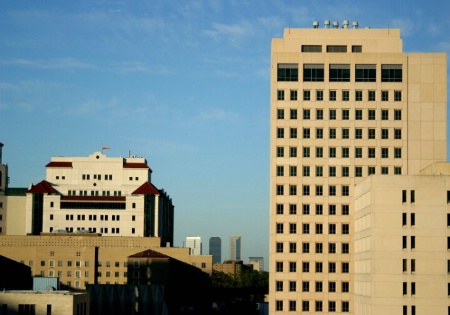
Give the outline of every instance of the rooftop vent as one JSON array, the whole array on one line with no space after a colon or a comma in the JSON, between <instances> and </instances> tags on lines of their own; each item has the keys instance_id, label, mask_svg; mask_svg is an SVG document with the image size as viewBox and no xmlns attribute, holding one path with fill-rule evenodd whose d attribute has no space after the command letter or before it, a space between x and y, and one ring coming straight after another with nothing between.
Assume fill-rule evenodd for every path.
<instances>
[{"instance_id":1,"label":"rooftop vent","mask_svg":"<svg viewBox=\"0 0 450 315\"><path fill-rule=\"evenodd\" d=\"M339 27L339 23L335 21L334 23L333 21L333 28L338 28Z\"/></svg>"},{"instance_id":2,"label":"rooftop vent","mask_svg":"<svg viewBox=\"0 0 450 315\"><path fill-rule=\"evenodd\" d=\"M324 22L325 28L329 28L330 26L330 21L329 20L325 20Z\"/></svg>"},{"instance_id":3,"label":"rooftop vent","mask_svg":"<svg viewBox=\"0 0 450 315\"><path fill-rule=\"evenodd\" d=\"M359 25L357 21L353 21L355 22L352 22L352 27L355 29L357 29Z\"/></svg>"},{"instance_id":4,"label":"rooftop vent","mask_svg":"<svg viewBox=\"0 0 450 315\"><path fill-rule=\"evenodd\" d=\"M349 24L349 21L348 20L344 20L343 23L342 28L348 28Z\"/></svg>"},{"instance_id":5,"label":"rooftop vent","mask_svg":"<svg viewBox=\"0 0 450 315\"><path fill-rule=\"evenodd\" d=\"M313 28L318 28L319 26L319 22L318 21L314 21L313 24Z\"/></svg>"}]
</instances>

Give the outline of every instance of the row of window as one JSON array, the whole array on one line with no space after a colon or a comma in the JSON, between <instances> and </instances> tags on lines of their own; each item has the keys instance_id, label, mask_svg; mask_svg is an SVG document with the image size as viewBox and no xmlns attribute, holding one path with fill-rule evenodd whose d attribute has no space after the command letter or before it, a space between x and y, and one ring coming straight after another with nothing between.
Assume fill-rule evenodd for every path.
<instances>
[{"instance_id":1,"label":"row of window","mask_svg":"<svg viewBox=\"0 0 450 315\"><path fill-rule=\"evenodd\" d=\"M314 254L325 254L323 243L319 242L315 243L315 246L311 246L310 242L303 242L302 245L301 253L305 254L308 253L312 253L313 251L312 247L315 247ZM349 243L341 243L341 254L350 254L350 247ZM297 242L288 242L289 247L287 253L297 253ZM276 242L276 253L285 253L285 247L283 242ZM336 243L328 243L328 254L333 254L337 253ZM317 231L316 229L316 234L323 234L323 230ZM336 272L336 268L327 270L329 272ZM348 269L343 269L342 273L348 273L344 270ZM309 234L309 229L307 233L304 234ZM315 227L317 228L318 223Z\"/></svg>"},{"instance_id":2,"label":"row of window","mask_svg":"<svg viewBox=\"0 0 450 315\"><path fill-rule=\"evenodd\" d=\"M350 90L342 90L339 100L344 102L351 101L364 101L366 100L372 102L377 101L376 92L375 90L367 90L366 97L363 90L354 90L354 98L350 99ZM389 101L393 99L396 103L402 101L402 90L396 90L392 91L388 90L381 90L379 99L384 102ZM312 93L311 90L306 89L302 91L302 101L313 101L312 95L315 94L315 99L313 100L320 102L325 100L324 95L324 90L315 90L315 93ZM298 90L292 89L289 92L289 101L298 101L299 99ZM280 101L288 100L284 89L277 89L277 100ZM336 90L328 90L328 101L338 101L337 92Z\"/></svg>"},{"instance_id":3,"label":"row of window","mask_svg":"<svg viewBox=\"0 0 450 315\"><path fill-rule=\"evenodd\" d=\"M363 166L354 166L354 173L350 174L350 167L348 166L340 166L340 174L337 173L338 167L334 166L328 166L328 174L324 171L327 169L322 166L315 166L314 168L310 166L302 166L302 177L308 177L313 176L311 169L315 171L315 177L326 177L327 175L330 177L350 177L350 175L353 177L363 177ZM297 171L297 166L292 166L292 164L289 168L289 177L296 177L300 175ZM276 174L278 177L285 176L284 166L276 165ZM368 166L368 175L375 174L375 166ZM381 174L385 175L389 173L389 167L381 167ZM401 167L394 167L395 171L394 173L397 175L401 174ZM396 158L401 158L401 151L396 152ZM355 156L358 158L362 158L362 154L361 156Z\"/></svg>"},{"instance_id":4,"label":"row of window","mask_svg":"<svg viewBox=\"0 0 450 315\"><path fill-rule=\"evenodd\" d=\"M325 64L303 64L303 82L324 82L327 74L329 82L351 82L351 64L328 64L328 73L325 73ZM376 82L381 80L381 82L402 82L402 64L381 64L381 78L377 78L377 65L373 64L356 64L354 67L354 82ZM287 64L281 63L277 65L277 81L282 82L288 81L293 82L299 82L299 64Z\"/></svg>"},{"instance_id":5,"label":"row of window","mask_svg":"<svg viewBox=\"0 0 450 315\"><path fill-rule=\"evenodd\" d=\"M84 221L87 217L89 221L96 221L97 219L97 215L91 215L77 214L79 215L66 214L66 221L73 221L75 216L78 221ZM101 221L108 221L109 217L109 215L99 215L100 222ZM112 222L113 221L120 221L120 215L111 215ZM50 220L54 220L54 215L50 213ZM135 221L135 215L132 215L132 221Z\"/></svg>"},{"instance_id":6,"label":"row of window","mask_svg":"<svg viewBox=\"0 0 450 315\"><path fill-rule=\"evenodd\" d=\"M310 185L302 185L302 195L304 196L308 196L312 195ZM324 194L324 186L322 185L315 185L315 195L318 196L323 196ZM331 196L337 196L337 186L335 185L329 185L328 188L328 195ZM350 194L350 187L347 185L341 185L341 196L349 196ZM292 195L297 195L297 185L289 185L289 195L294 196ZM276 185L276 195L284 195L284 185Z\"/></svg>"},{"instance_id":7,"label":"row of window","mask_svg":"<svg viewBox=\"0 0 450 315\"><path fill-rule=\"evenodd\" d=\"M304 312L307 312L315 310L317 312L325 312L323 301L315 301L313 305L312 304L310 308L310 301L302 300L301 310ZM337 305L337 301L328 301L328 312L338 312ZM341 312L346 312L344 313L350 312L349 305L350 305L348 301L341 301ZM288 311L297 311L297 301L293 300L289 300ZM284 311L284 305L282 300L276 300L276 311ZM314 309L312 308L314 304Z\"/></svg>"},{"instance_id":8,"label":"row of window","mask_svg":"<svg viewBox=\"0 0 450 315\"><path fill-rule=\"evenodd\" d=\"M342 204L341 207L341 215L345 215L343 216L349 215L350 210L350 206L347 204ZM289 214L292 215L297 215L297 204L289 204ZM279 215L283 215L284 213L284 204L276 204L276 214ZM302 214L305 215L309 215L310 213L310 204L302 204ZM323 210L324 208L322 204L316 204L315 207L315 214L317 215L321 215L323 214ZM334 204L329 204L328 207L328 215L336 215L336 205Z\"/></svg>"},{"instance_id":9,"label":"row of window","mask_svg":"<svg viewBox=\"0 0 450 315\"><path fill-rule=\"evenodd\" d=\"M122 196L121 191L101 191L101 196ZM100 196L100 192L97 190L94 190L90 191L90 196ZM88 196L88 191L86 190L80 190L78 196ZM77 196L77 191L75 190L69 190L68 192L68 196Z\"/></svg>"},{"instance_id":10,"label":"row of window","mask_svg":"<svg viewBox=\"0 0 450 315\"><path fill-rule=\"evenodd\" d=\"M363 120L363 118L369 120L376 120L377 109L367 109L367 118L364 117L364 113L363 109L354 109L354 117L350 116L350 109L342 109L340 118L343 120L350 120L350 117L353 120ZM310 120L312 116L311 114L313 110L306 108L302 110L302 120ZM381 109L380 112L381 116L381 120L389 120L390 114L391 109ZM324 109L315 109L315 120L324 120ZM337 120L337 109L328 109L328 120ZM402 109L393 109L393 116L394 120L402 120ZM290 109L289 114L289 118L292 120L298 120L298 109ZM277 111L277 119L280 120L285 119L285 109L279 108Z\"/></svg>"},{"instance_id":11,"label":"row of window","mask_svg":"<svg viewBox=\"0 0 450 315\"><path fill-rule=\"evenodd\" d=\"M289 229L288 230L286 229L289 234L297 234L297 223L286 223ZM276 223L276 232L277 234L281 234L285 233L285 223ZM341 226L341 234L349 234L350 228L349 224L347 223L342 223ZM315 223L315 234L322 234L324 233L323 228L323 224L319 223ZM302 234L310 234L310 223L303 223L302 226ZM336 234L336 224L329 224L329 228L328 233L331 234Z\"/></svg>"},{"instance_id":12,"label":"row of window","mask_svg":"<svg viewBox=\"0 0 450 315\"><path fill-rule=\"evenodd\" d=\"M310 268L310 262L306 261L302 261L302 272L305 273L309 273L313 271ZM324 271L324 263L322 262L315 262L314 264L316 273L323 273ZM341 265L341 273L349 273L350 267L350 263L348 262L342 262ZM284 262L282 261L276 261L276 272L284 272ZM296 262L289 262L289 266L290 270L293 270L295 268L296 271L292 271L293 272L297 272L296 267ZM330 269L330 264L328 268ZM295 267L293 267L294 265L295 263Z\"/></svg>"},{"instance_id":13,"label":"row of window","mask_svg":"<svg viewBox=\"0 0 450 315\"><path fill-rule=\"evenodd\" d=\"M337 292L337 288L335 280L328 282L328 288L326 288L326 282L318 281L313 282L307 281L301 281L301 292L330 292L332 293ZM298 292L299 290L298 286L297 281L287 281L288 285L286 289L284 281L275 281L275 287L277 292L287 291L292 292ZM341 292L345 293L349 292L349 282L341 282Z\"/></svg>"},{"instance_id":14,"label":"row of window","mask_svg":"<svg viewBox=\"0 0 450 315\"><path fill-rule=\"evenodd\" d=\"M102 178L103 177L99 174L93 174L93 179L96 180L101 180ZM90 174L82 174L82 180L90 180ZM104 176L104 180L112 180L112 174L105 174ZM131 181L131 176L130 179Z\"/></svg>"},{"instance_id":15,"label":"row of window","mask_svg":"<svg viewBox=\"0 0 450 315\"><path fill-rule=\"evenodd\" d=\"M113 227L109 229L108 227L103 227L98 229L98 231L97 232L97 227L87 227L89 228L83 227L78 227L77 226L76 231L88 231L92 233L103 233L120 234L120 228L118 227ZM65 229L64 230L70 233L74 233L74 227L65 227ZM49 232L51 233L55 230L59 230L59 228L57 229L53 227L49 227ZM131 234L135 234L135 228L131 228Z\"/></svg>"},{"instance_id":16,"label":"row of window","mask_svg":"<svg viewBox=\"0 0 450 315\"><path fill-rule=\"evenodd\" d=\"M326 48L326 52L329 53L346 53L347 51L347 46L345 45L327 45ZM322 45L302 45L301 48L301 52L314 53L318 53L322 52ZM352 45L351 48L351 52L358 53L362 52L362 46L360 45Z\"/></svg>"},{"instance_id":17,"label":"row of window","mask_svg":"<svg viewBox=\"0 0 450 315\"><path fill-rule=\"evenodd\" d=\"M354 137L350 137L350 128L340 128L341 133L339 138L337 134L337 128L328 128L328 138L326 136L323 128L315 128L315 133L313 138L312 135L311 128L302 128L302 139L359 139L363 139L363 128L355 128L355 132ZM398 140L402 139L402 128L382 128L380 130L380 138L386 140L392 139ZM289 139L297 139L299 136L298 128L289 128ZM376 128L367 128L367 135L368 139L376 139ZM285 138L285 128L278 127L276 136L279 140ZM388 132L393 130L393 132Z\"/></svg>"}]
</instances>

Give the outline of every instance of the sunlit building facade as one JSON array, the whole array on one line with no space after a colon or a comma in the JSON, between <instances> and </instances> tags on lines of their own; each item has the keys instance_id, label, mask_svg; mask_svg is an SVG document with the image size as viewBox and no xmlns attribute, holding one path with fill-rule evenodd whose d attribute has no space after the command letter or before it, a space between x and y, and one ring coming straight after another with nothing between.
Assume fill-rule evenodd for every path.
<instances>
[{"instance_id":1,"label":"sunlit building facade","mask_svg":"<svg viewBox=\"0 0 450 315\"><path fill-rule=\"evenodd\" d=\"M437 161L446 161L446 67L446 55L442 53L403 53L399 29L360 29L355 21L350 27L346 21L342 28L326 23L324 28L319 28L317 22L312 29L285 29L283 38L272 39L271 71L270 156L270 314L288 314L293 312L318 313L355 313L354 300L355 287L354 200L355 186L370 175L418 175L419 171Z\"/></svg>"}]
</instances>

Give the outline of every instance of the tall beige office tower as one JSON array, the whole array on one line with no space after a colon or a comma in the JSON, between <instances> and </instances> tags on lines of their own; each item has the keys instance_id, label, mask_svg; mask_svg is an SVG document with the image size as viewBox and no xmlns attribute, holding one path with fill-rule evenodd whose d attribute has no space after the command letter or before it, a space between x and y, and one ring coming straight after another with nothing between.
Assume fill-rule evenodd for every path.
<instances>
[{"instance_id":1,"label":"tall beige office tower","mask_svg":"<svg viewBox=\"0 0 450 315\"><path fill-rule=\"evenodd\" d=\"M370 175L418 175L419 171L438 161L446 161L446 55L441 53L403 53L399 29L376 29L358 28L358 22L338 24L326 21L324 28L315 23L311 29L285 29L283 38L273 39L271 61L270 220L270 314L315 313L356 313L354 308L355 278L354 247L354 187Z\"/></svg>"}]
</instances>

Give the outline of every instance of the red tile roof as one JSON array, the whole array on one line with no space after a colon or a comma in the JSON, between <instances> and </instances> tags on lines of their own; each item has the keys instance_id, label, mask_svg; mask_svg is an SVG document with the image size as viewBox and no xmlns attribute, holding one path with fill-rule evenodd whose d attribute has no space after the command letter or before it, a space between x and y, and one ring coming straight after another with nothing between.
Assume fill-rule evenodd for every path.
<instances>
[{"instance_id":1,"label":"red tile roof","mask_svg":"<svg viewBox=\"0 0 450 315\"><path fill-rule=\"evenodd\" d=\"M124 168L144 168L148 169L150 167L145 163L128 163L124 162L123 167Z\"/></svg>"},{"instance_id":2,"label":"red tile roof","mask_svg":"<svg viewBox=\"0 0 450 315\"><path fill-rule=\"evenodd\" d=\"M126 197L122 196L62 196L60 201L111 201L124 202L126 201Z\"/></svg>"},{"instance_id":3,"label":"red tile roof","mask_svg":"<svg viewBox=\"0 0 450 315\"><path fill-rule=\"evenodd\" d=\"M147 181L143 184L137 189L131 194L138 194L149 195L147 194L159 195L160 193L158 189L152 184Z\"/></svg>"},{"instance_id":4,"label":"red tile roof","mask_svg":"<svg viewBox=\"0 0 450 315\"><path fill-rule=\"evenodd\" d=\"M72 168L72 162L64 162L52 161L45 166L47 167L57 167L68 168Z\"/></svg>"},{"instance_id":5,"label":"red tile roof","mask_svg":"<svg viewBox=\"0 0 450 315\"><path fill-rule=\"evenodd\" d=\"M132 257L151 258L170 258L170 257L166 255L156 251L152 250L149 249L142 252L137 253L130 256L128 257Z\"/></svg>"},{"instance_id":6,"label":"red tile roof","mask_svg":"<svg viewBox=\"0 0 450 315\"><path fill-rule=\"evenodd\" d=\"M32 185L30 189L29 188L28 193L39 193L52 194L56 194L57 192L51 185L50 183L45 180L44 180L39 183L35 185Z\"/></svg>"}]
</instances>

